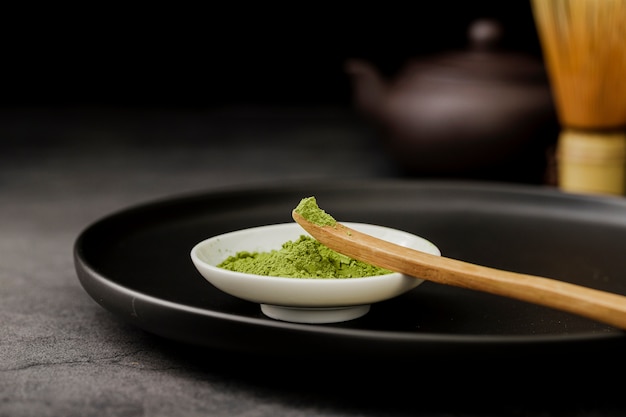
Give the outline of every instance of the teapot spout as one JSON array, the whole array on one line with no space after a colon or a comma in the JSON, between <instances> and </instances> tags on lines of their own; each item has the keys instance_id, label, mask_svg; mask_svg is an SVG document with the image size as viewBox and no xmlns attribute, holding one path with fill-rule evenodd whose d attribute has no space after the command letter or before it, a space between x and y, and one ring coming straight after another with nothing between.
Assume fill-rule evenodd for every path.
<instances>
[{"instance_id":1,"label":"teapot spout","mask_svg":"<svg viewBox=\"0 0 626 417\"><path fill-rule=\"evenodd\" d=\"M380 111L381 104L387 89L387 83L378 70L369 62L359 59L350 59L345 62L344 71L349 75L352 87L352 94L355 107L364 114L371 115L375 115Z\"/></svg>"}]
</instances>

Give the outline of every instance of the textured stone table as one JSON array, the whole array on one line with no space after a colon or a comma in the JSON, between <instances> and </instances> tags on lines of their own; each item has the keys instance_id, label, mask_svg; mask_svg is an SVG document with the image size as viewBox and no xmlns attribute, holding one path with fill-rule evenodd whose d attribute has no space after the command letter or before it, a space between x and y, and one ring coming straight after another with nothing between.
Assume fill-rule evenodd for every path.
<instances>
[{"instance_id":1,"label":"textured stone table","mask_svg":"<svg viewBox=\"0 0 626 417\"><path fill-rule=\"evenodd\" d=\"M481 390L480 383L465 385L443 368L441 381L421 380L419 373L405 374L401 367L374 374L369 363L322 363L303 357L301 363L285 365L277 358L250 357L183 345L148 334L116 319L88 296L77 281L72 258L72 246L79 232L92 222L116 210L155 199L237 185L261 185L287 179L378 178L396 175L371 131L345 109L243 109L107 111L59 109L0 110L0 416L275 416L490 415L563 415L574 416L625 415L614 403L534 391L504 399ZM490 386L511 384L491 381Z\"/></svg>"}]
</instances>

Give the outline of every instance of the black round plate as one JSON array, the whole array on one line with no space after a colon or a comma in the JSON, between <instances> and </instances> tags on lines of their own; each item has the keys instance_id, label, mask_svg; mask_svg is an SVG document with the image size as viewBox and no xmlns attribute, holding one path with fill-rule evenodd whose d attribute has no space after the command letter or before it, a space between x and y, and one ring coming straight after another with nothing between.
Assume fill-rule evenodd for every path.
<instances>
[{"instance_id":1,"label":"black round plate","mask_svg":"<svg viewBox=\"0 0 626 417\"><path fill-rule=\"evenodd\" d=\"M219 190L146 203L110 215L88 226L78 237L73 251L78 278L88 294L108 311L147 331L170 339L213 348L276 354L290 353L341 356L390 357L414 357L418 354L454 358L557 354L565 350L588 355L598 353L606 357L624 350L626 339L622 331L603 324L555 310L489 294L427 282L401 297L373 305L371 311L360 319L338 324L312 325L281 322L263 316L258 305L222 293L202 278L191 263L189 252L194 244L211 236L243 228L291 221L291 211L303 197L315 196L320 206L340 221L372 223L402 229L433 241L445 256L493 267L554 278L626 295L624 244L626 240L626 199L567 194L548 187L485 183L405 180L314 182Z\"/></svg>"}]
</instances>

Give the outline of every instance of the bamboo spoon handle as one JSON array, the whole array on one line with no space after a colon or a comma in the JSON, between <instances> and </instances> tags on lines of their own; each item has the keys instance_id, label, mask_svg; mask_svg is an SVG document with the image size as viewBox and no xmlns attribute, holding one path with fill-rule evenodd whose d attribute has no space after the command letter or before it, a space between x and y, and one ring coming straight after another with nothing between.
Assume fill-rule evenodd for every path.
<instances>
[{"instance_id":1,"label":"bamboo spoon handle","mask_svg":"<svg viewBox=\"0 0 626 417\"><path fill-rule=\"evenodd\" d=\"M352 229L338 222L331 226L321 226L309 221L293 210L292 215L293 219L322 244L340 253L370 264L437 283L476 290L520 300L576 314L626 330L626 296L615 294L543 277L506 271L430 254L395 244Z\"/></svg>"}]
</instances>

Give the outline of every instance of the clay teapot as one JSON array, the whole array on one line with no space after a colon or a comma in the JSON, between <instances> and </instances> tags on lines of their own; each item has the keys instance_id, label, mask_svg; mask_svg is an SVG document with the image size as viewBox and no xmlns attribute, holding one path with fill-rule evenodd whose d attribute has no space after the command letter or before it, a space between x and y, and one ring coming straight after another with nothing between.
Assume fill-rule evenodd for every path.
<instances>
[{"instance_id":1,"label":"clay teapot","mask_svg":"<svg viewBox=\"0 0 626 417\"><path fill-rule=\"evenodd\" d=\"M549 152L558 134L558 123L546 72L541 60L526 54L502 51L499 46L503 31L501 26L497 21L481 19L473 23L468 30L470 48L464 51L444 53L428 58L410 60L392 79L384 76L372 63L359 59L351 59L346 62L346 71L351 80L355 107L380 130L386 148L402 172L413 175L468 177L509 181L540 183L546 182Z\"/></svg>"}]
</instances>

